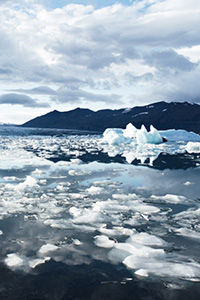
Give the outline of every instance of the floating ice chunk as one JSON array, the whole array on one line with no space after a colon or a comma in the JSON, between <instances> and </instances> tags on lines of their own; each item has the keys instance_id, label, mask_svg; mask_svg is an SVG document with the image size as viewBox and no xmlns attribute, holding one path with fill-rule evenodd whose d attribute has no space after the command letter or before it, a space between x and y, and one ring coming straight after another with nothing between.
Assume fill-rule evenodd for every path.
<instances>
[{"instance_id":1,"label":"floating ice chunk","mask_svg":"<svg viewBox=\"0 0 200 300\"><path fill-rule=\"evenodd\" d=\"M144 218L144 216L137 212L136 212L134 216L133 216L127 220L124 221L124 224L126 224L130 225L134 227L135 226L139 226L143 224L147 223L148 219Z\"/></svg>"},{"instance_id":2,"label":"floating ice chunk","mask_svg":"<svg viewBox=\"0 0 200 300\"><path fill-rule=\"evenodd\" d=\"M126 257L133 256L137 259L137 257L139 261L140 259L141 258L162 257L164 258L165 257L165 253L163 249L156 249L146 246L140 245L142 244L132 243L132 244L125 242L127 243L116 243L109 253L108 252L108 257L111 261L116 262L123 262ZM143 268L142 265L141 265L136 268Z\"/></svg>"},{"instance_id":3,"label":"floating ice chunk","mask_svg":"<svg viewBox=\"0 0 200 300\"><path fill-rule=\"evenodd\" d=\"M112 228L114 229L107 229L105 224L103 225L97 230L103 234L107 235L108 236L118 236L123 235L128 236L132 235L135 231L135 229L130 229L122 227L116 226Z\"/></svg>"},{"instance_id":4,"label":"floating ice chunk","mask_svg":"<svg viewBox=\"0 0 200 300\"><path fill-rule=\"evenodd\" d=\"M161 238L154 235L151 235L145 232L140 232L142 233L136 233L132 235L128 238L126 242L129 243L136 243L148 246L157 246L162 247L167 245L169 244L162 239Z\"/></svg>"},{"instance_id":5,"label":"floating ice chunk","mask_svg":"<svg viewBox=\"0 0 200 300\"><path fill-rule=\"evenodd\" d=\"M137 276L142 277L148 277L149 275L147 271L148 270L142 269L140 269L136 271L133 273Z\"/></svg>"},{"instance_id":6,"label":"floating ice chunk","mask_svg":"<svg viewBox=\"0 0 200 300\"><path fill-rule=\"evenodd\" d=\"M186 228L181 228L174 230L177 234L183 236L193 239L198 239L199 241L200 237L200 232Z\"/></svg>"},{"instance_id":7,"label":"floating ice chunk","mask_svg":"<svg viewBox=\"0 0 200 300\"><path fill-rule=\"evenodd\" d=\"M59 219L48 219L44 221L44 225L49 226L51 226L53 228L64 229L71 228L71 222L69 220Z\"/></svg>"},{"instance_id":8,"label":"floating ice chunk","mask_svg":"<svg viewBox=\"0 0 200 300\"><path fill-rule=\"evenodd\" d=\"M19 179L17 177L13 176L7 176L2 178L5 180L8 181L18 181Z\"/></svg>"},{"instance_id":9,"label":"floating ice chunk","mask_svg":"<svg viewBox=\"0 0 200 300\"><path fill-rule=\"evenodd\" d=\"M177 204L178 203L184 203L184 204L188 202L187 198L183 196L170 194L166 194L165 196L158 196L152 195L151 198L152 200L156 200L163 201L169 203Z\"/></svg>"},{"instance_id":10,"label":"floating ice chunk","mask_svg":"<svg viewBox=\"0 0 200 300\"><path fill-rule=\"evenodd\" d=\"M137 194L133 193L131 194L113 194L112 197L113 199L120 200L120 201L123 200L133 200L138 199L138 198Z\"/></svg>"},{"instance_id":11,"label":"floating ice chunk","mask_svg":"<svg viewBox=\"0 0 200 300\"><path fill-rule=\"evenodd\" d=\"M92 211L88 209L84 209L81 215L75 218L74 218L73 222L76 223L82 224L87 223L85 224L90 223L96 223L101 222L105 219L104 218L100 213Z\"/></svg>"},{"instance_id":12,"label":"floating ice chunk","mask_svg":"<svg viewBox=\"0 0 200 300\"><path fill-rule=\"evenodd\" d=\"M187 182L183 183L183 185L188 186L192 185L193 183L194 185L194 182L186 181Z\"/></svg>"},{"instance_id":13,"label":"floating ice chunk","mask_svg":"<svg viewBox=\"0 0 200 300\"><path fill-rule=\"evenodd\" d=\"M123 135L123 130L121 129L109 128L104 131L103 136L102 143L108 143L109 145L113 145L131 143L132 141L132 139Z\"/></svg>"},{"instance_id":14,"label":"floating ice chunk","mask_svg":"<svg viewBox=\"0 0 200 300\"><path fill-rule=\"evenodd\" d=\"M144 269L150 274L154 274L158 276L165 277L165 276L170 277L176 277L185 279L190 280L196 279L196 278L200 279L200 266L199 264L194 262L193 263L189 263L181 262L183 263L173 261L169 261L158 258L152 257L141 257L133 255L129 255L131 256L126 257L123 262L128 268L133 269Z\"/></svg>"},{"instance_id":15,"label":"floating ice chunk","mask_svg":"<svg viewBox=\"0 0 200 300\"><path fill-rule=\"evenodd\" d=\"M186 151L189 153L200 153L200 142L188 142L186 146Z\"/></svg>"},{"instance_id":16,"label":"floating ice chunk","mask_svg":"<svg viewBox=\"0 0 200 300\"><path fill-rule=\"evenodd\" d=\"M7 254L7 258L5 259L5 263L6 263L8 267L17 267L22 266L24 261L23 260L19 255L15 253L10 253L12 254Z\"/></svg>"},{"instance_id":17,"label":"floating ice chunk","mask_svg":"<svg viewBox=\"0 0 200 300\"><path fill-rule=\"evenodd\" d=\"M95 186L91 186L90 188L86 189L86 192L92 195L99 194L101 194L104 190L105 192L104 188L99 187Z\"/></svg>"},{"instance_id":18,"label":"floating ice chunk","mask_svg":"<svg viewBox=\"0 0 200 300\"><path fill-rule=\"evenodd\" d=\"M78 176L89 175L90 173L91 172L86 172L74 170L72 170L72 169L68 171L68 174L71 176Z\"/></svg>"},{"instance_id":19,"label":"floating ice chunk","mask_svg":"<svg viewBox=\"0 0 200 300\"><path fill-rule=\"evenodd\" d=\"M0 231L0 235L3 235L3 231L1 229Z\"/></svg>"},{"instance_id":20,"label":"floating ice chunk","mask_svg":"<svg viewBox=\"0 0 200 300\"><path fill-rule=\"evenodd\" d=\"M38 258L30 260L29 263L30 268L34 268L39 265L42 264L43 264L51 259L50 257L46 257L44 258Z\"/></svg>"},{"instance_id":21,"label":"floating ice chunk","mask_svg":"<svg viewBox=\"0 0 200 300\"><path fill-rule=\"evenodd\" d=\"M82 160L81 160L78 158L73 158L75 159L70 159L71 164L75 165L79 165L83 163Z\"/></svg>"},{"instance_id":22,"label":"floating ice chunk","mask_svg":"<svg viewBox=\"0 0 200 300\"><path fill-rule=\"evenodd\" d=\"M32 172L32 175L41 176L43 172L43 171L37 168L36 167L35 171Z\"/></svg>"},{"instance_id":23,"label":"floating ice chunk","mask_svg":"<svg viewBox=\"0 0 200 300\"><path fill-rule=\"evenodd\" d=\"M123 135L126 137L132 138L136 138L137 130L137 129L132 123L128 123L130 124L127 124L126 128L123 132Z\"/></svg>"},{"instance_id":24,"label":"floating ice chunk","mask_svg":"<svg viewBox=\"0 0 200 300\"><path fill-rule=\"evenodd\" d=\"M68 196L69 197L72 199L76 200L83 199L87 197L87 195L79 193L69 193Z\"/></svg>"},{"instance_id":25,"label":"floating ice chunk","mask_svg":"<svg viewBox=\"0 0 200 300\"><path fill-rule=\"evenodd\" d=\"M69 210L69 212L73 217L77 217L80 216L81 212L81 209L79 209L75 207L71 207Z\"/></svg>"},{"instance_id":26,"label":"floating ice chunk","mask_svg":"<svg viewBox=\"0 0 200 300\"><path fill-rule=\"evenodd\" d=\"M20 183L16 186L15 187L16 190L21 190L19 191L26 190L32 190L34 188L39 188L39 185L37 183L37 179L31 176L27 176L24 182Z\"/></svg>"},{"instance_id":27,"label":"floating ice chunk","mask_svg":"<svg viewBox=\"0 0 200 300\"><path fill-rule=\"evenodd\" d=\"M76 239L72 239L74 245L79 246L83 244L80 240Z\"/></svg>"},{"instance_id":28,"label":"floating ice chunk","mask_svg":"<svg viewBox=\"0 0 200 300\"><path fill-rule=\"evenodd\" d=\"M175 141L173 142L182 141L188 142L191 141L200 141L200 136L197 134L193 132L189 132L184 130L180 130L170 129L172 130L160 131L159 130L160 135L167 138L168 141Z\"/></svg>"},{"instance_id":29,"label":"floating ice chunk","mask_svg":"<svg viewBox=\"0 0 200 300\"><path fill-rule=\"evenodd\" d=\"M55 245L51 244L45 244L47 245L43 245L39 250L38 253L42 255L47 255L51 252L53 252L59 249L59 247Z\"/></svg>"},{"instance_id":30,"label":"floating ice chunk","mask_svg":"<svg viewBox=\"0 0 200 300\"><path fill-rule=\"evenodd\" d=\"M137 139L137 143L140 144L144 144L148 143L153 144L159 144L163 142L162 138L159 132L151 125L150 129L150 133L149 131L148 133L144 125L142 125L141 129L137 131L136 137Z\"/></svg>"},{"instance_id":31,"label":"floating ice chunk","mask_svg":"<svg viewBox=\"0 0 200 300\"><path fill-rule=\"evenodd\" d=\"M95 241L94 242L96 246L106 248L112 248L114 246L115 242L114 240L110 240L107 236L103 235L99 235L94 237Z\"/></svg>"}]
</instances>

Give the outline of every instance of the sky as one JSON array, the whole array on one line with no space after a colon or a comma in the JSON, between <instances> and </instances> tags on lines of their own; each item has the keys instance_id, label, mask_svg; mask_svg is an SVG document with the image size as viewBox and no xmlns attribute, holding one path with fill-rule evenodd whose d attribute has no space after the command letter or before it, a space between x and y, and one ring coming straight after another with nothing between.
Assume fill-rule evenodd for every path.
<instances>
[{"instance_id":1,"label":"sky","mask_svg":"<svg viewBox=\"0 0 200 300\"><path fill-rule=\"evenodd\" d=\"M78 107L96 110L108 108L115 109L145 105L160 101L192 102L200 104L200 36L199 32L200 24L200 0L131 0L118 1L110 0L73 1L61 0L0 0L0 122L7 123L21 124L31 119L54 110L67 111Z\"/></svg>"}]
</instances>

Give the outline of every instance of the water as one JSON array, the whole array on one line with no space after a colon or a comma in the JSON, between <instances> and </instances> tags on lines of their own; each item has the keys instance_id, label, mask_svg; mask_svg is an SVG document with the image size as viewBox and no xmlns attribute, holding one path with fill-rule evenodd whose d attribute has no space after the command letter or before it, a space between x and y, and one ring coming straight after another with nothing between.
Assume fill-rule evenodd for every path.
<instances>
[{"instance_id":1,"label":"water","mask_svg":"<svg viewBox=\"0 0 200 300\"><path fill-rule=\"evenodd\" d=\"M187 141L170 142L160 145L144 145L140 148L136 145L119 145L110 147L102 144L100 135L69 135L51 131L51 135L38 133L33 135L18 129L18 131L4 132L0 139L0 299L56 299L168 299L200 299L200 259L199 255L200 245L200 197L199 193L200 163L200 153L187 153Z\"/></svg>"}]
</instances>

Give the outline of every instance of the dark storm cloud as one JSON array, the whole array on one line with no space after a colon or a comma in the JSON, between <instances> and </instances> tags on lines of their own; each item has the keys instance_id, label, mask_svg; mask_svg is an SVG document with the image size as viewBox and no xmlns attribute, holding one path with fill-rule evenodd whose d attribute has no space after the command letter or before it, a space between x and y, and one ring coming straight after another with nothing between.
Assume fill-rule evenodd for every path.
<instances>
[{"instance_id":1,"label":"dark storm cloud","mask_svg":"<svg viewBox=\"0 0 200 300\"><path fill-rule=\"evenodd\" d=\"M0 96L0 104L1 104L20 105L26 107L33 107L31 108L38 107L49 107L49 104L45 103L40 103L36 100L26 95L20 94L11 93L9 94L5 94Z\"/></svg>"}]
</instances>

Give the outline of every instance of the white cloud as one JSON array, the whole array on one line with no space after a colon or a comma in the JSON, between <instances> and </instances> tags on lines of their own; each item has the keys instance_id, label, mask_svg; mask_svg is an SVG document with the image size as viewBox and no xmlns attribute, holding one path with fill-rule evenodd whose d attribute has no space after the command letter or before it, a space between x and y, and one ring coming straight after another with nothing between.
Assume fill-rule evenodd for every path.
<instances>
[{"instance_id":1,"label":"white cloud","mask_svg":"<svg viewBox=\"0 0 200 300\"><path fill-rule=\"evenodd\" d=\"M13 93L8 93L10 94L4 94L0 96L0 104L20 105L21 105L25 107L32 107L30 108L39 107L49 107L49 104L47 103L40 102L37 100L30 97L26 95Z\"/></svg>"},{"instance_id":2,"label":"white cloud","mask_svg":"<svg viewBox=\"0 0 200 300\"><path fill-rule=\"evenodd\" d=\"M93 0L90 5L69 4L60 8L51 9L44 6L45 1L18 1L14 3L10 1L2 1L0 13L0 80L9 91L10 82L20 87L14 90L18 93L44 95L49 96L49 103L73 103L76 107L81 103L89 107L92 102L97 101L103 107L109 106L109 104L118 105L123 101L125 107L128 100L134 93L130 94L130 87L136 91L140 90L140 98L141 104L153 101L160 96L166 100L182 100L197 99L199 91L195 84L200 80L198 50L200 46L199 32L200 22L200 0L145 0L133 2L131 6L125 6L119 3L97 9ZM0 94L4 100L5 94L10 92L1 89ZM28 89L22 84L29 84L34 88ZM124 92L124 98L120 97L122 88ZM24 104L28 105L27 99L23 98ZM29 102L39 104L39 99L35 102ZM134 101L130 104L135 105Z\"/></svg>"}]
</instances>

